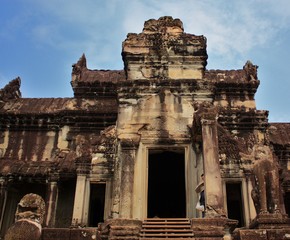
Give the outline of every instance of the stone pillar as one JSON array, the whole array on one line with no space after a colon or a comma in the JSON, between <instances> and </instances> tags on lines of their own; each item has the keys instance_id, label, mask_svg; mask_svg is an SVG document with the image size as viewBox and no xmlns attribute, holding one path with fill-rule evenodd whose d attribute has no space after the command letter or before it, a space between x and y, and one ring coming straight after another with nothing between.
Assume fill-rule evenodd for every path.
<instances>
[{"instance_id":1,"label":"stone pillar","mask_svg":"<svg viewBox=\"0 0 290 240\"><path fill-rule=\"evenodd\" d=\"M223 197L223 191L220 170L218 155L218 143L217 128L217 124L216 120L201 119L202 131L203 150L204 174L205 189L206 211L206 217L214 217L225 216Z\"/></svg>"},{"instance_id":2,"label":"stone pillar","mask_svg":"<svg viewBox=\"0 0 290 240\"><path fill-rule=\"evenodd\" d=\"M127 149L122 149L122 152L120 157L122 162L121 169L121 183L120 206L120 218L132 218L133 202L133 191L134 173L135 151L135 149L125 148Z\"/></svg>"},{"instance_id":3,"label":"stone pillar","mask_svg":"<svg viewBox=\"0 0 290 240\"><path fill-rule=\"evenodd\" d=\"M72 226L77 226L81 225L81 226L86 224L86 222L84 222L84 216L86 201L87 195L86 197L87 191L87 176L83 174L78 174L77 178L75 194L74 204L72 222Z\"/></svg>"},{"instance_id":4,"label":"stone pillar","mask_svg":"<svg viewBox=\"0 0 290 240\"><path fill-rule=\"evenodd\" d=\"M119 138L120 142L118 150L118 156L116 160L114 172L113 194L112 211L112 218L116 219L117 218L133 218L133 200L134 178L134 171L136 151L139 145L140 140L139 136L132 135L128 138Z\"/></svg>"},{"instance_id":5,"label":"stone pillar","mask_svg":"<svg viewBox=\"0 0 290 240\"><path fill-rule=\"evenodd\" d=\"M111 215L113 219L119 218L120 208L120 200L121 182L121 161L118 156L115 161L114 172L113 187L112 198Z\"/></svg>"},{"instance_id":6,"label":"stone pillar","mask_svg":"<svg viewBox=\"0 0 290 240\"><path fill-rule=\"evenodd\" d=\"M48 182L47 189L46 210L46 214L45 225L48 227L55 227L55 222L57 205L58 197L58 181L57 183L58 178L50 178Z\"/></svg>"},{"instance_id":7,"label":"stone pillar","mask_svg":"<svg viewBox=\"0 0 290 240\"><path fill-rule=\"evenodd\" d=\"M247 195L248 207L247 211L248 211L249 220L252 221L257 215L253 200L251 194L251 193L253 189L251 181L251 176L248 172L247 174L245 174L246 179L247 191Z\"/></svg>"},{"instance_id":8,"label":"stone pillar","mask_svg":"<svg viewBox=\"0 0 290 240\"><path fill-rule=\"evenodd\" d=\"M4 212L7 199L7 182L6 178L2 177L0 179L0 229L1 229L3 221L4 216Z\"/></svg>"},{"instance_id":9,"label":"stone pillar","mask_svg":"<svg viewBox=\"0 0 290 240\"><path fill-rule=\"evenodd\" d=\"M87 225L88 217L88 205L90 194L90 182L89 178L90 174L91 158L91 156L85 152L84 154L75 159L76 166L77 178L75 193L74 204L72 220L72 227L83 226Z\"/></svg>"},{"instance_id":10,"label":"stone pillar","mask_svg":"<svg viewBox=\"0 0 290 240\"><path fill-rule=\"evenodd\" d=\"M85 189L85 196L83 202L83 209L82 224L84 225L88 225L89 212L90 196L91 187L90 186L90 179L87 175Z\"/></svg>"}]
</instances>

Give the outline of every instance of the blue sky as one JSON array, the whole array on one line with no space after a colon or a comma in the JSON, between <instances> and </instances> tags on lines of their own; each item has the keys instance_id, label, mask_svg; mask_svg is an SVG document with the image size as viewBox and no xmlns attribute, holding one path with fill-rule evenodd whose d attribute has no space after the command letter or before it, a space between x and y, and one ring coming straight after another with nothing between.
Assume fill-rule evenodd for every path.
<instances>
[{"instance_id":1,"label":"blue sky","mask_svg":"<svg viewBox=\"0 0 290 240\"><path fill-rule=\"evenodd\" d=\"M290 78L288 73L290 69L290 0L284 0L180 0L83 0L1 0L0 5L0 89L10 81L20 75L22 81L21 90L23 97L69 97L73 95L70 84L71 76L71 65L76 62L84 52L87 57L87 64L90 69L123 69L123 63L121 57L121 45L128 32L142 32L144 21L153 18L157 19L162 16L170 16L183 20L185 32L207 36L208 51L209 55L207 69L241 69L247 60L251 60L255 64L259 66L258 75L261 83L256 95L257 109L270 111L269 120L273 122L290 122Z\"/></svg>"}]
</instances>

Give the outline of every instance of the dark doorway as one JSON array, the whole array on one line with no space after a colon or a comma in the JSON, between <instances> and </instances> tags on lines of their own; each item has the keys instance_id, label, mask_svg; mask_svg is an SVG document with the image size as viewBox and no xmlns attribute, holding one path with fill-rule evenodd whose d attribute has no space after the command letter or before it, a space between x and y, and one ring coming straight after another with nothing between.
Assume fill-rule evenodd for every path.
<instances>
[{"instance_id":1,"label":"dark doorway","mask_svg":"<svg viewBox=\"0 0 290 240\"><path fill-rule=\"evenodd\" d=\"M105 198L105 194L106 184L91 184L90 193L90 199L89 218L89 226L92 227L97 227L99 222L104 222L104 216Z\"/></svg>"},{"instance_id":2,"label":"dark doorway","mask_svg":"<svg viewBox=\"0 0 290 240\"><path fill-rule=\"evenodd\" d=\"M239 221L238 226L239 227L243 227L244 225L243 205L242 201L241 190L241 183L239 182L237 183L226 183L227 204L228 216L228 218L237 220Z\"/></svg>"},{"instance_id":3,"label":"dark doorway","mask_svg":"<svg viewBox=\"0 0 290 240\"><path fill-rule=\"evenodd\" d=\"M58 198L56 216L55 225L59 228L65 228L70 227L72 223L72 219L74 202L76 184L76 180L75 178L73 179L69 179L58 182L58 190L59 190L58 194Z\"/></svg>"},{"instance_id":4,"label":"dark doorway","mask_svg":"<svg viewBox=\"0 0 290 240\"><path fill-rule=\"evenodd\" d=\"M184 151L178 150L180 151L163 151L151 150L149 153L148 188L148 209L147 216L150 218L154 217L167 218L179 218L186 217L185 180L185 168Z\"/></svg>"}]
</instances>

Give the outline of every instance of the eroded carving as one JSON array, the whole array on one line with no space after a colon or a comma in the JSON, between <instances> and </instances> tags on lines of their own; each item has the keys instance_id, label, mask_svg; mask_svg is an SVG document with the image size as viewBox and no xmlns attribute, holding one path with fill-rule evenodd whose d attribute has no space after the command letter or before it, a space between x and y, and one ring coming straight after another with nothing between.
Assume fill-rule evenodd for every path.
<instances>
[{"instance_id":1,"label":"eroded carving","mask_svg":"<svg viewBox=\"0 0 290 240\"><path fill-rule=\"evenodd\" d=\"M258 80L257 76L257 72L258 66L253 64L251 61L247 61L243 68L246 73L247 77L247 80L250 81L256 81Z\"/></svg>"},{"instance_id":2,"label":"eroded carving","mask_svg":"<svg viewBox=\"0 0 290 240\"><path fill-rule=\"evenodd\" d=\"M42 226L40 225L43 223L45 212L45 203L41 196L31 193L24 196L20 201L17 207L17 210L15 216L15 222L7 231L4 240L14 240L18 239L25 240L37 240L41 239Z\"/></svg>"},{"instance_id":3,"label":"eroded carving","mask_svg":"<svg viewBox=\"0 0 290 240\"><path fill-rule=\"evenodd\" d=\"M248 155L241 153L242 159L243 160L251 159L252 163L252 171L254 176L252 196L256 208L257 214L274 213L280 213L280 206L279 193L280 189L279 184L279 172L278 163L271 150L269 146L265 145L258 144L253 147L252 153Z\"/></svg>"},{"instance_id":4,"label":"eroded carving","mask_svg":"<svg viewBox=\"0 0 290 240\"><path fill-rule=\"evenodd\" d=\"M22 198L18 204L17 209L15 216L15 221L17 221L21 219L28 219L32 220L41 224L43 224L44 217L45 213L45 203L41 196L31 193L26 195Z\"/></svg>"},{"instance_id":5,"label":"eroded carving","mask_svg":"<svg viewBox=\"0 0 290 240\"><path fill-rule=\"evenodd\" d=\"M0 89L0 102L3 101L5 102L6 101L13 99L17 99L21 97L20 87L21 81L20 77L17 77L17 78L9 82L4 88Z\"/></svg>"},{"instance_id":6,"label":"eroded carving","mask_svg":"<svg viewBox=\"0 0 290 240\"><path fill-rule=\"evenodd\" d=\"M212 103L204 101L205 102L199 102L195 101L193 104L194 112L192 128L192 136L195 143L202 142L202 137L201 139L202 130L201 132L202 126L202 120L217 120L217 115L218 111L217 109Z\"/></svg>"}]
</instances>

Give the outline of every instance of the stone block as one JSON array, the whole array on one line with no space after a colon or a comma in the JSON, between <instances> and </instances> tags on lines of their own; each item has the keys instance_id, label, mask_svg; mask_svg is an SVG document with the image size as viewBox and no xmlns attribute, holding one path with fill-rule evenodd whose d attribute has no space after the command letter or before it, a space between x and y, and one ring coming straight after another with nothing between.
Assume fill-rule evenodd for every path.
<instances>
[{"instance_id":1,"label":"stone block","mask_svg":"<svg viewBox=\"0 0 290 240\"><path fill-rule=\"evenodd\" d=\"M271 229L267 230L267 235L268 239L266 240L283 240L290 239L290 228L286 229Z\"/></svg>"},{"instance_id":2,"label":"stone block","mask_svg":"<svg viewBox=\"0 0 290 240\"><path fill-rule=\"evenodd\" d=\"M31 220L25 219L15 222L8 230L4 238L6 240L40 240L41 238L41 225Z\"/></svg>"},{"instance_id":3,"label":"stone block","mask_svg":"<svg viewBox=\"0 0 290 240\"><path fill-rule=\"evenodd\" d=\"M98 235L97 228L85 228L81 229L71 229L70 234L70 240L93 240L98 239Z\"/></svg>"},{"instance_id":4,"label":"stone block","mask_svg":"<svg viewBox=\"0 0 290 240\"><path fill-rule=\"evenodd\" d=\"M70 229L68 228L44 228L42 234L42 240L69 240L70 238Z\"/></svg>"},{"instance_id":5,"label":"stone block","mask_svg":"<svg viewBox=\"0 0 290 240\"><path fill-rule=\"evenodd\" d=\"M265 230L259 229L257 230L240 230L240 239L243 240L267 240L267 231Z\"/></svg>"}]
</instances>

